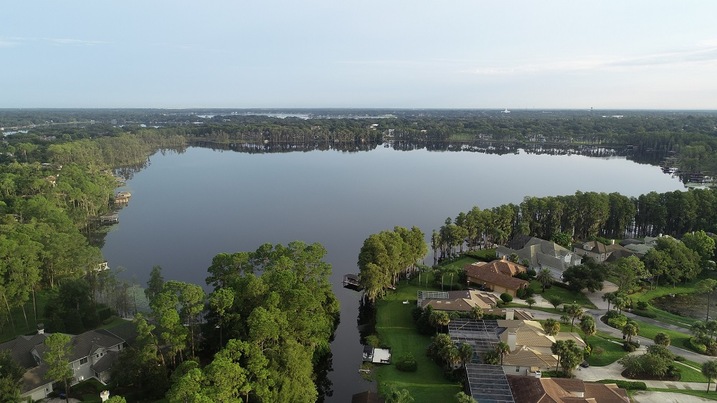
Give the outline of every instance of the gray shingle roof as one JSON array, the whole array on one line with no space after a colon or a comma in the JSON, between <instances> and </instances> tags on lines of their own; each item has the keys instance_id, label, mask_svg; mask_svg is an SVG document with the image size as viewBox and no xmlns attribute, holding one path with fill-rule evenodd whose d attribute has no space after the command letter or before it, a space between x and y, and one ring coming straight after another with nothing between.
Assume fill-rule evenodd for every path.
<instances>
[{"instance_id":1,"label":"gray shingle roof","mask_svg":"<svg viewBox=\"0 0 717 403\"><path fill-rule=\"evenodd\" d=\"M44 344L44 340L49 335L43 334L37 334L30 336L20 336L10 341L0 344L0 350L9 350L12 358L20 365L24 368L27 369L37 366L37 363L31 353L33 347Z\"/></svg>"}]
</instances>

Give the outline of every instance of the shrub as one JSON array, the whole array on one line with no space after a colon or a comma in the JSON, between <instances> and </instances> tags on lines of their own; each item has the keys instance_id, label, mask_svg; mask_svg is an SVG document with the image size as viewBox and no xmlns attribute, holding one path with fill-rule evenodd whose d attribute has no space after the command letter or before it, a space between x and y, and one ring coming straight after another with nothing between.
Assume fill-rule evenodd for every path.
<instances>
[{"instance_id":1,"label":"shrub","mask_svg":"<svg viewBox=\"0 0 717 403\"><path fill-rule=\"evenodd\" d=\"M638 310L646 310L648 307L648 303L645 301L638 301L636 305Z\"/></svg>"},{"instance_id":2,"label":"shrub","mask_svg":"<svg viewBox=\"0 0 717 403\"><path fill-rule=\"evenodd\" d=\"M636 351L637 348L634 343L623 342L623 349L628 352L632 352Z\"/></svg>"},{"instance_id":3,"label":"shrub","mask_svg":"<svg viewBox=\"0 0 717 403\"><path fill-rule=\"evenodd\" d=\"M405 372L415 372L417 369L417 363L414 357L411 353L407 353L407 354L400 356L397 360L395 365L398 370Z\"/></svg>"},{"instance_id":4,"label":"shrub","mask_svg":"<svg viewBox=\"0 0 717 403\"><path fill-rule=\"evenodd\" d=\"M375 334L373 334L366 336L365 339L366 344L372 347L379 347L380 345L380 341L379 336Z\"/></svg>"},{"instance_id":5,"label":"shrub","mask_svg":"<svg viewBox=\"0 0 717 403\"><path fill-rule=\"evenodd\" d=\"M611 318L608 319L608 325L614 328L618 329L622 329L627 323L627 317L623 315L618 315L618 316Z\"/></svg>"},{"instance_id":6,"label":"shrub","mask_svg":"<svg viewBox=\"0 0 717 403\"><path fill-rule=\"evenodd\" d=\"M525 289L521 289L517 290L516 295L518 298L522 299L526 299L532 296L533 294L533 292L531 288L523 288Z\"/></svg>"},{"instance_id":7,"label":"shrub","mask_svg":"<svg viewBox=\"0 0 717 403\"><path fill-rule=\"evenodd\" d=\"M506 293L502 293L500 296L500 299L505 303L510 303L513 299L513 298L510 294Z\"/></svg>"}]
</instances>

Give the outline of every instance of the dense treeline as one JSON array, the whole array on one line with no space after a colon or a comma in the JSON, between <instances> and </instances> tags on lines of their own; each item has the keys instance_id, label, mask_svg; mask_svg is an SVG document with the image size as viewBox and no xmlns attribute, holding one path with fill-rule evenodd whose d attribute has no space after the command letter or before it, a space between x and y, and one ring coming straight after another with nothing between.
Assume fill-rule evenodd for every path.
<instances>
[{"instance_id":1,"label":"dense treeline","mask_svg":"<svg viewBox=\"0 0 717 403\"><path fill-rule=\"evenodd\" d=\"M114 189L118 184L111 171L111 167L145 162L150 154L159 148L181 146L186 142L183 137L169 137L157 132L148 131L132 135L108 136L71 142L62 140L52 142L14 138L9 142L2 143L2 163L0 169L0 275L0 330L8 323L14 328L11 312L16 309L22 310L27 323L26 305L38 291L55 288L59 282L78 279L92 273L103 260L99 248L89 243L90 229L98 216L108 213L112 209ZM84 329L89 326L73 326L72 330ZM49 318L61 311L47 312ZM39 313L33 312L36 319Z\"/></svg>"},{"instance_id":2,"label":"dense treeline","mask_svg":"<svg viewBox=\"0 0 717 403\"><path fill-rule=\"evenodd\" d=\"M691 189L687 191L675 191L662 193L652 192L635 197L629 197L614 193L578 192L569 196L526 197L520 205L509 204L483 210L475 207L466 213L462 212L453 220L449 217L439 231L434 230L431 245L438 259L454 255L465 245L470 249L504 243L518 235L530 235L568 246L574 240L587 240L599 238L620 239L631 237L657 236L661 234L679 237L686 233L701 230L717 233L717 191L710 189Z\"/></svg>"},{"instance_id":3,"label":"dense treeline","mask_svg":"<svg viewBox=\"0 0 717 403\"><path fill-rule=\"evenodd\" d=\"M358 264L360 271L359 281L364 290L365 296L372 302L384 295L386 288L394 288L400 276L417 267L416 263L426 255L427 249L423 233L418 227L413 227L409 230L402 227L395 227L393 231L383 231L377 234L372 234L365 240L358 257Z\"/></svg>"},{"instance_id":4,"label":"dense treeline","mask_svg":"<svg viewBox=\"0 0 717 403\"><path fill-rule=\"evenodd\" d=\"M137 343L121 355L122 367L116 373L118 385L125 388L139 388L145 396L161 397L168 387L166 396L170 402L204 401L285 402L315 402L320 395L316 368L331 354L329 344L339 319L339 305L329 282L331 266L323 261L326 251L319 243L309 245L296 241L285 246L266 244L253 252L223 253L214 257L206 282L215 288L207 298L199 286L173 281L164 283L158 268L154 268L147 292L152 309L152 322L141 316L136 317L140 336ZM195 327L203 313L207 321L203 328L204 366L199 364L198 353L199 345ZM167 378L168 371L172 372L171 378Z\"/></svg>"},{"instance_id":5,"label":"dense treeline","mask_svg":"<svg viewBox=\"0 0 717 403\"><path fill-rule=\"evenodd\" d=\"M698 172L717 173L717 114L708 112L608 111L593 112L583 111L514 111L508 114L487 110L316 110L272 112L259 110L167 111L156 110L36 111L39 115L30 119L27 111L0 111L0 122L33 121L29 134L13 134L21 139L34 137L47 141L119 136L126 132L152 131L165 136L177 135L206 144L249 144L275 151L302 150L332 145L345 150L349 144L359 148L391 141L408 150L411 144L438 150L448 149L447 144L459 149L461 145L488 141L492 148L507 144L525 146L537 144L570 147L585 145L604 147L627 147L638 155L654 154L657 162L670 156L670 163L686 174ZM272 116L283 113L288 117L283 118ZM254 147L239 150L253 152ZM141 127L157 127L148 130Z\"/></svg>"}]
</instances>

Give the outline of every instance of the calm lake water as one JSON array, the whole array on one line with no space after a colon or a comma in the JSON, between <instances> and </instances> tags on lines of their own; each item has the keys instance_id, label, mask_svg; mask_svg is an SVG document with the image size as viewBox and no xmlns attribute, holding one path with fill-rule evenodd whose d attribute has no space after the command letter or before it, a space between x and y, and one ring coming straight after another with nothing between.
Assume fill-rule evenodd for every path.
<instances>
[{"instance_id":1,"label":"calm lake water","mask_svg":"<svg viewBox=\"0 0 717 403\"><path fill-rule=\"evenodd\" d=\"M357 324L359 293L341 288L342 274L357 272L356 261L362 243L369 235L396 226L419 226L427 236L445 220L473 207L489 208L508 203L520 203L525 196L565 195L580 191L618 192L631 197L652 191L662 192L685 188L678 180L662 173L658 167L638 164L622 158L599 159L574 155L566 156L537 155L524 153L504 155L458 152L398 151L382 147L370 152L319 151L273 154L249 154L189 147L184 153L155 154L147 168L136 174L126 185L133 195L130 204L119 213L120 222L108 235L102 252L112 268L125 267L125 276L145 285L152 265L162 265L165 278L203 284L212 257L221 252L251 251L264 243L285 243L295 240L322 243L328 251L327 261L333 265L332 281L341 305L341 320L333 346L333 397L327 401L347 402L352 395L371 387L357 375L361 357Z\"/></svg>"}]
</instances>

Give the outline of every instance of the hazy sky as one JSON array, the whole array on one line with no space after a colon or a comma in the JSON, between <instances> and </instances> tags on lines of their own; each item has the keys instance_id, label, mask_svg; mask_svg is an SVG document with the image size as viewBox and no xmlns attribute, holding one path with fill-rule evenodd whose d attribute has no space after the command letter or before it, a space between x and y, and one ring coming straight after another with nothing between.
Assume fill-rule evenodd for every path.
<instances>
[{"instance_id":1,"label":"hazy sky","mask_svg":"<svg viewBox=\"0 0 717 403\"><path fill-rule=\"evenodd\" d=\"M206 1L161 0L83 1L24 1L5 1L0 12L0 107L149 107L172 108L205 107L383 107L422 108L644 108L717 109L717 1L625 1L597 1L423 0L401 1L382 0Z\"/></svg>"}]
</instances>

